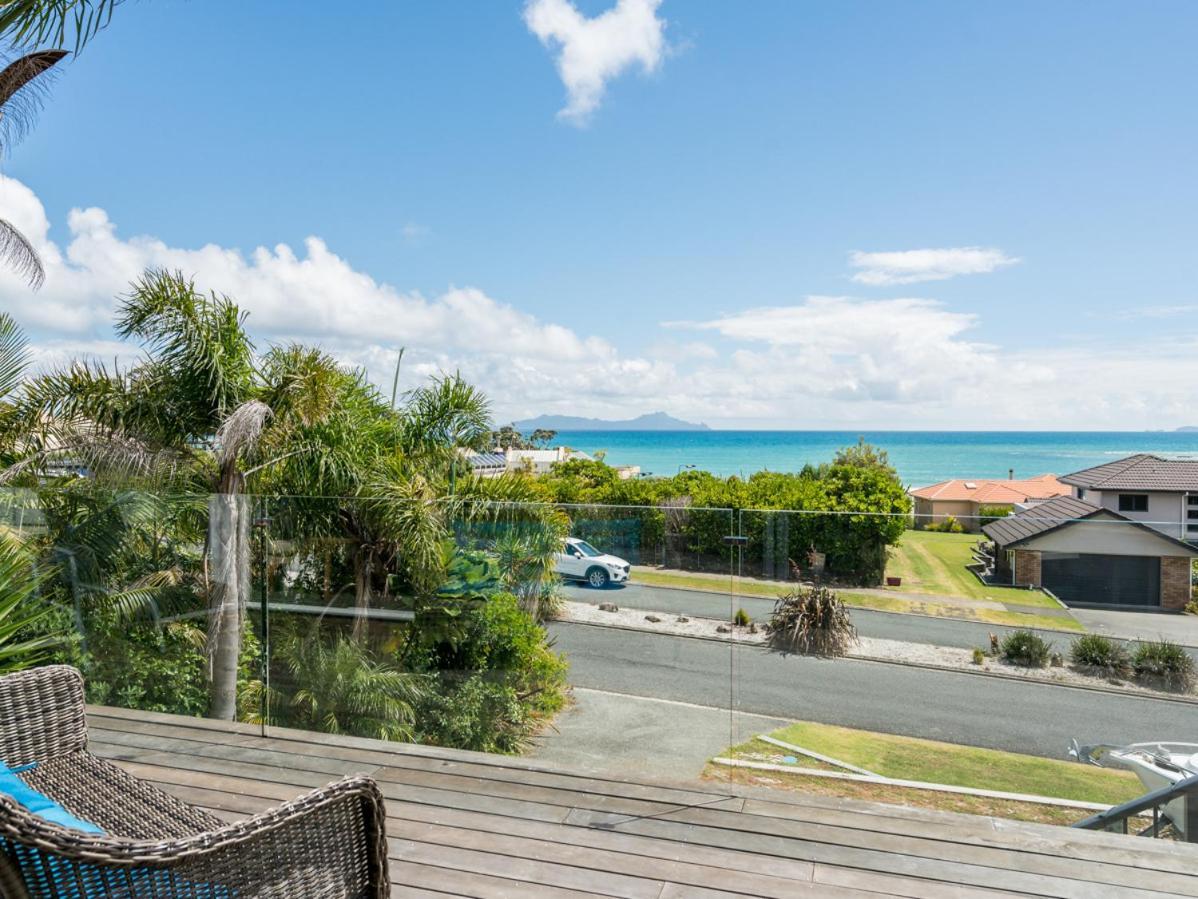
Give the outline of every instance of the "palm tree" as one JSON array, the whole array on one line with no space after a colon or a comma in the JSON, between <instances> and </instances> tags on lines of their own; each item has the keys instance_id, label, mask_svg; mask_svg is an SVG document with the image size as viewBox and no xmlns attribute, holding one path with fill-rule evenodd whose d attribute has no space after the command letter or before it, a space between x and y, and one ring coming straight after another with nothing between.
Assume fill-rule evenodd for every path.
<instances>
[{"instance_id":1,"label":"palm tree","mask_svg":"<svg viewBox=\"0 0 1198 899\"><path fill-rule=\"evenodd\" d=\"M229 297L202 293L179 273L149 271L134 284L118 310L117 334L140 341L147 358L130 368L109 370L99 363L79 362L37 378L25 386L19 417L38 452L9 469L9 477L56 454L82 462L99 477L114 473L122 481L139 477L156 485L210 493L207 557L210 715L232 720L236 709L236 679L250 575L249 534L252 514L246 479L278 462L269 452L288 446L287 431L315 424L330 412L335 365L326 355L300 354L262 376L238 305Z\"/></svg>"},{"instance_id":2,"label":"palm tree","mask_svg":"<svg viewBox=\"0 0 1198 899\"><path fill-rule=\"evenodd\" d=\"M63 643L65 636L58 634L31 635L30 628L37 626L52 611L48 605L34 611L33 606L38 600L47 575L36 568L32 555L18 537L6 529L0 529L0 675L30 667L44 660L45 651Z\"/></svg>"},{"instance_id":3,"label":"palm tree","mask_svg":"<svg viewBox=\"0 0 1198 899\"><path fill-rule=\"evenodd\" d=\"M56 47L66 46L68 39L73 38L76 52L82 49L89 39L109 24L115 7L123 0L1 0L0 5L0 34L13 46L36 46L49 43Z\"/></svg>"},{"instance_id":4,"label":"palm tree","mask_svg":"<svg viewBox=\"0 0 1198 899\"><path fill-rule=\"evenodd\" d=\"M44 89L50 69L67 55L63 50L46 50L27 54L9 63L0 73L0 153L5 152L27 133L41 107ZM34 290L39 289L45 279L45 271L37 252L28 239L7 219L0 217L0 256L12 269L25 278ZM0 10L0 20L6 14Z\"/></svg>"}]
</instances>

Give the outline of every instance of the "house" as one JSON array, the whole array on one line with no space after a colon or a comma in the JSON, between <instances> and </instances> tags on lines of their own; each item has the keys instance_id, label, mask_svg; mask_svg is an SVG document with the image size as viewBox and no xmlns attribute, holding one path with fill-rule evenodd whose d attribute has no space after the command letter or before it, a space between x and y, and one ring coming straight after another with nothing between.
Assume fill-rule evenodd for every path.
<instances>
[{"instance_id":1,"label":"house","mask_svg":"<svg viewBox=\"0 0 1198 899\"><path fill-rule=\"evenodd\" d=\"M1046 474L1033 478L1016 480L1012 477L1005 479L954 479L911 490L910 494L914 501L914 513L917 527L941 521L950 516L958 520L966 531L976 531L980 529L979 515L983 507L1000 508L1008 512L1019 506L1071 493L1070 488L1052 475Z\"/></svg>"},{"instance_id":2,"label":"house","mask_svg":"<svg viewBox=\"0 0 1198 899\"><path fill-rule=\"evenodd\" d=\"M1198 542L1198 460L1171 460L1148 454L1136 454L1125 458L1063 476L1060 481L1070 486L1074 497L1148 525L1176 538Z\"/></svg>"},{"instance_id":3,"label":"house","mask_svg":"<svg viewBox=\"0 0 1198 899\"><path fill-rule=\"evenodd\" d=\"M463 452L464 457L469 465L473 474L479 477L489 478L501 475L507 470L507 463L506 456L502 453L479 453Z\"/></svg>"},{"instance_id":4,"label":"house","mask_svg":"<svg viewBox=\"0 0 1198 899\"><path fill-rule=\"evenodd\" d=\"M1191 598L1191 561L1198 557L1197 547L1115 511L1070 495L1047 500L986 524L982 530L995 544L994 574L997 580L1019 586L1042 586L1067 604L1181 610Z\"/></svg>"}]
</instances>

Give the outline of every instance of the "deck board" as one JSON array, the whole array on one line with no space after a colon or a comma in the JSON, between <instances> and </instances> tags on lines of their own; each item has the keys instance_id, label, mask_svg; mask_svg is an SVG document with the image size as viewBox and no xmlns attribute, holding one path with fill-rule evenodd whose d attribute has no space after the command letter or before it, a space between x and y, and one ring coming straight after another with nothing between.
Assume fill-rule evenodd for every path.
<instances>
[{"instance_id":1,"label":"deck board","mask_svg":"<svg viewBox=\"0 0 1198 899\"><path fill-rule=\"evenodd\" d=\"M562 897L599 896L658 899L669 897L901 896L936 897L1020 895L1153 897L1198 895L1198 847L939 812L726 785L643 783L610 779L519 759L281 729L149 713L94 707L89 709L91 751L228 821L254 814L345 774L362 773L375 777L386 799L393 896Z\"/></svg>"}]
</instances>

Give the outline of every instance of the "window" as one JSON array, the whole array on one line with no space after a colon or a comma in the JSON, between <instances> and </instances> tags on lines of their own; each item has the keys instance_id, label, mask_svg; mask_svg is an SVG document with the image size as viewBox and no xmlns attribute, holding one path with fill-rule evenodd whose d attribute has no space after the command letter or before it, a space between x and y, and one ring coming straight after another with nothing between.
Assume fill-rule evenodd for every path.
<instances>
[{"instance_id":1,"label":"window","mask_svg":"<svg viewBox=\"0 0 1198 899\"><path fill-rule=\"evenodd\" d=\"M1077 490L1077 494L1076 498L1080 500L1085 498L1086 492L1085 488L1080 488L1080 486Z\"/></svg>"},{"instance_id":2,"label":"window","mask_svg":"<svg viewBox=\"0 0 1198 899\"><path fill-rule=\"evenodd\" d=\"M1198 507L1198 493L1192 493L1187 495L1187 504L1192 507Z\"/></svg>"},{"instance_id":3,"label":"window","mask_svg":"<svg viewBox=\"0 0 1198 899\"><path fill-rule=\"evenodd\" d=\"M1120 512L1146 512L1148 509L1148 498L1147 494L1119 494L1119 505L1118 507Z\"/></svg>"}]
</instances>

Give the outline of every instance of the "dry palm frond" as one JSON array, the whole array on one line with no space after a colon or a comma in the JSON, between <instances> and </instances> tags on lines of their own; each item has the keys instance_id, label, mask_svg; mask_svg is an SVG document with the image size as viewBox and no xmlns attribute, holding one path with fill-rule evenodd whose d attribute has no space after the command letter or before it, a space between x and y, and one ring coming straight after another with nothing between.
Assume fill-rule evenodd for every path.
<instances>
[{"instance_id":1,"label":"dry palm frond","mask_svg":"<svg viewBox=\"0 0 1198 899\"><path fill-rule=\"evenodd\" d=\"M68 54L63 50L44 50L25 55L11 62L0 71L0 150L7 152L28 133L42 108L52 76L49 71Z\"/></svg>"},{"instance_id":2,"label":"dry palm frond","mask_svg":"<svg viewBox=\"0 0 1198 899\"><path fill-rule=\"evenodd\" d=\"M216 453L219 465L223 465L255 449L268 422L273 415L272 409L258 400L250 400L234 409L216 431Z\"/></svg>"},{"instance_id":3,"label":"dry palm frond","mask_svg":"<svg viewBox=\"0 0 1198 899\"><path fill-rule=\"evenodd\" d=\"M799 588L778 598L767 629L768 642L771 647L784 653L806 653L827 657L843 656L857 640L857 633L847 609L835 592L820 584L809 589Z\"/></svg>"}]
</instances>

